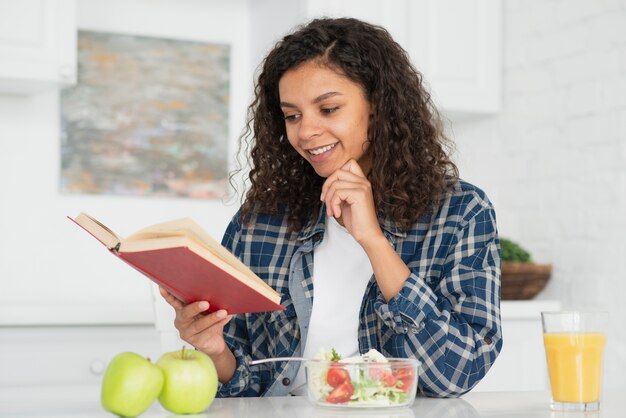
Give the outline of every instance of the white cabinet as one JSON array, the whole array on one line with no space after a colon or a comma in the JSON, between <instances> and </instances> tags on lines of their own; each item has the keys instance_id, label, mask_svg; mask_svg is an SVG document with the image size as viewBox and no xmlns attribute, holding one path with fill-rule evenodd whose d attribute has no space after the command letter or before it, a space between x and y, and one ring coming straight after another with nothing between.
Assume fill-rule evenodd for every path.
<instances>
[{"instance_id":1,"label":"white cabinet","mask_svg":"<svg viewBox=\"0 0 626 418\"><path fill-rule=\"evenodd\" d=\"M28 94L75 83L76 79L76 37L75 4L74 0L0 0L0 93L17 94Z\"/></svg>"},{"instance_id":2,"label":"white cabinet","mask_svg":"<svg viewBox=\"0 0 626 418\"><path fill-rule=\"evenodd\" d=\"M0 393L10 389L16 391L36 386L54 387L59 385L80 386L99 386L104 371L110 360L120 352L131 351L150 358L155 362L162 353L161 344L154 326L91 326L53 327L0 327Z\"/></svg>"},{"instance_id":3,"label":"white cabinet","mask_svg":"<svg viewBox=\"0 0 626 418\"><path fill-rule=\"evenodd\" d=\"M408 50L418 69L424 72L426 82L431 85L434 103L448 114L460 116L475 114L489 114L498 112L501 108L502 82L502 5L500 0L421 0L408 2Z\"/></svg>"},{"instance_id":4,"label":"white cabinet","mask_svg":"<svg viewBox=\"0 0 626 418\"><path fill-rule=\"evenodd\" d=\"M495 363L480 383L472 391L549 390L549 385L542 332L541 317L541 311L557 311L561 309L561 303L557 301L547 301L532 300L528 301L502 301L501 306L501 313L503 336L503 348Z\"/></svg>"},{"instance_id":5,"label":"white cabinet","mask_svg":"<svg viewBox=\"0 0 626 418\"><path fill-rule=\"evenodd\" d=\"M327 16L331 17L348 16L357 18L384 26L409 54L417 69L424 74L424 79L429 87L436 106L448 116L458 118L498 112L501 108L502 76L502 0L399 0L389 1L367 0L308 0L295 20L293 11L284 18L293 20L292 26L314 17ZM274 1L269 4L277 8L281 6L280 1ZM285 27L285 23L274 26L280 30ZM252 50L267 50L266 45ZM276 33L272 39L276 39L282 34ZM253 8L252 13L253 21L255 13Z\"/></svg>"}]
</instances>

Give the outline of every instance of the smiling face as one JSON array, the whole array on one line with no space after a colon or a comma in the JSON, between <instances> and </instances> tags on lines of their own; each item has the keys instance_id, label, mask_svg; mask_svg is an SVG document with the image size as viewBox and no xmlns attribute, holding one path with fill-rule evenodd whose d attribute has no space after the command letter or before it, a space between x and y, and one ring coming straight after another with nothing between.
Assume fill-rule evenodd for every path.
<instances>
[{"instance_id":1,"label":"smiling face","mask_svg":"<svg viewBox=\"0 0 626 418\"><path fill-rule=\"evenodd\" d=\"M295 150L309 162L320 176L327 177L342 166L350 159L355 159L366 174L370 170L371 160L367 140L370 105L361 86L333 70L315 61L310 61L286 72L279 81L279 91L281 106L285 119L285 124L288 140Z\"/></svg>"}]
</instances>

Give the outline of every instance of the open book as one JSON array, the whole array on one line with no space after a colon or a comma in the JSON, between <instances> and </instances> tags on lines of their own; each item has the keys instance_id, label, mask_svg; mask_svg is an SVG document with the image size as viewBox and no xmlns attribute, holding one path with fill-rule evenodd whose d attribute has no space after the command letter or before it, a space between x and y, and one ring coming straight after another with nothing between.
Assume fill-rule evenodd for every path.
<instances>
[{"instance_id":1,"label":"open book","mask_svg":"<svg viewBox=\"0 0 626 418\"><path fill-rule=\"evenodd\" d=\"M280 304L280 295L219 243L212 238L194 222L188 218L171 221L144 228L124 239L120 237L102 223L85 213L81 213L75 218L68 217L107 247L110 251L184 302L206 301L210 303L209 313L223 308L230 314L283 310Z\"/></svg>"}]
</instances>

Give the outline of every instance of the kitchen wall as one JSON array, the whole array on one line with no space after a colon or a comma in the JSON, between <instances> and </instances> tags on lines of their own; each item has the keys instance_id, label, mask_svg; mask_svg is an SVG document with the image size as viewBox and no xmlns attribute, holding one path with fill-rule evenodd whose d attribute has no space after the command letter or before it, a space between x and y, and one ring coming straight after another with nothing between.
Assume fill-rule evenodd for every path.
<instances>
[{"instance_id":1,"label":"kitchen wall","mask_svg":"<svg viewBox=\"0 0 626 418\"><path fill-rule=\"evenodd\" d=\"M144 226L189 215L214 236L220 238L230 218L237 208L232 200L173 199L109 196L62 195L58 191L60 157L59 148L59 102L57 90L29 96L0 95L0 228L3 238L0 242L0 306L0 325L84 323L148 323L153 321L152 294L148 280L138 280L133 271L107 254L65 218L86 211L106 223L120 235L125 236ZM216 0L186 0L182 2L163 0L82 0L77 2L77 23L79 29L221 43L231 45L229 129L230 149L236 150L237 137L244 125L245 113L251 92L253 67L249 58L248 0L223 2Z\"/></svg>"},{"instance_id":2,"label":"kitchen wall","mask_svg":"<svg viewBox=\"0 0 626 418\"><path fill-rule=\"evenodd\" d=\"M626 245L622 237L626 230L626 75L626 3L622 0L504 0L504 107L497 115L451 121L450 133L457 142L457 159L463 177L483 188L495 203L501 235L516 239L529 248L537 261L554 263L554 277L539 299L560 299L570 308L602 306L612 312L612 327L607 356L607 387L624 387L623 372L626 368L626 312L620 306L626 290ZM147 283L130 276L127 267L100 254L97 249L72 248L78 252L70 263L64 245L82 236L73 237L64 216L82 210L115 220L115 228L126 234L139 226L178 216L192 216L218 238L236 207L217 201L59 196L57 190L59 133L58 93L23 97L0 95L0 248L0 284L12 292L0 291L0 315L19 312L33 321L46 321L48 295L62 287L68 277L82 277L96 265L109 280L116 280L133 295L132 304L125 303L123 291L97 296L124 305L124 316L136 305L151 306ZM79 28L229 42L233 45L230 139L233 152L250 95L251 77L264 43L273 41L272 37L263 37L264 24L249 21L250 10L262 13L261 1L186 0L182 2L162 0L79 0L78 7ZM84 292L84 312L88 312L94 282L73 280L77 292ZM150 322L151 313L144 310L133 314ZM76 315L71 305L76 298L68 298L68 315ZM145 294L145 300L138 300L136 294ZM19 246L30 250L15 251Z\"/></svg>"},{"instance_id":3,"label":"kitchen wall","mask_svg":"<svg viewBox=\"0 0 626 418\"><path fill-rule=\"evenodd\" d=\"M626 2L608 0L588 1L506 0L504 10L504 103L502 112L492 117L454 123L451 132L457 143L457 158L462 176L485 189L496 206L500 234L517 240L528 247L538 262L553 263L553 278L539 299L561 299L566 308L600 307L611 312L611 331L607 348L606 367L607 387L625 387L623 374L626 369L626 311L623 307L623 299L626 294L626 153Z\"/></svg>"}]
</instances>

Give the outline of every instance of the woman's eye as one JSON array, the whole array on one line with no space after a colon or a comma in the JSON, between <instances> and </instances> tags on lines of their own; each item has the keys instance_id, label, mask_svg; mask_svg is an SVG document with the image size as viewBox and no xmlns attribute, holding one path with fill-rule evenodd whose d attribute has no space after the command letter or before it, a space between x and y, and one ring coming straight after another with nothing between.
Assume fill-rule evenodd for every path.
<instances>
[{"instance_id":1,"label":"woman's eye","mask_svg":"<svg viewBox=\"0 0 626 418\"><path fill-rule=\"evenodd\" d=\"M340 108L338 107L333 107L331 108L322 108L321 111L323 113L329 114L334 112L338 110Z\"/></svg>"},{"instance_id":2,"label":"woman's eye","mask_svg":"<svg viewBox=\"0 0 626 418\"><path fill-rule=\"evenodd\" d=\"M301 115L295 114L291 114L287 115L284 115L285 122L286 121L293 121L297 119Z\"/></svg>"}]
</instances>

